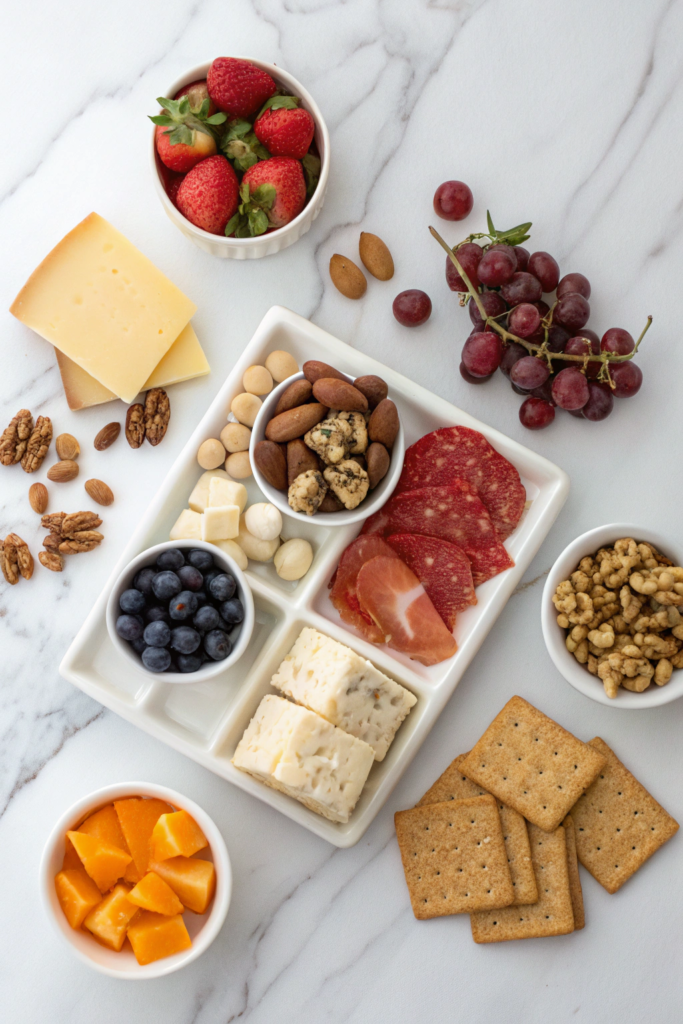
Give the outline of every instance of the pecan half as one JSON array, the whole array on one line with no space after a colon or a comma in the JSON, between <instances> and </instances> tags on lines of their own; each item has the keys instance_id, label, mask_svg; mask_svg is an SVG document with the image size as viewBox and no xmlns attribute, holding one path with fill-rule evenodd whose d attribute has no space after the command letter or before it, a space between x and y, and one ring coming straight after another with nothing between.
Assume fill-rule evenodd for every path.
<instances>
[{"instance_id":1,"label":"pecan half","mask_svg":"<svg viewBox=\"0 0 683 1024\"><path fill-rule=\"evenodd\" d=\"M63 540L59 545L59 553L64 554L77 553L90 551L100 544L103 539L103 535L95 530L81 531Z\"/></svg>"},{"instance_id":2,"label":"pecan half","mask_svg":"<svg viewBox=\"0 0 683 1024\"><path fill-rule=\"evenodd\" d=\"M7 583L14 586L18 581L19 575L18 564L16 560L16 548L7 540L0 540L0 568Z\"/></svg>"},{"instance_id":3,"label":"pecan half","mask_svg":"<svg viewBox=\"0 0 683 1024\"><path fill-rule=\"evenodd\" d=\"M48 451L53 435L52 423L49 417L39 416L36 422L30 437L24 454L21 460L22 467L27 473L31 473L39 469Z\"/></svg>"},{"instance_id":4,"label":"pecan half","mask_svg":"<svg viewBox=\"0 0 683 1024\"><path fill-rule=\"evenodd\" d=\"M148 442L154 446L158 445L163 439L167 430L170 418L170 402L166 391L162 388L153 388L147 393L145 401L145 435Z\"/></svg>"},{"instance_id":5,"label":"pecan half","mask_svg":"<svg viewBox=\"0 0 683 1024\"><path fill-rule=\"evenodd\" d=\"M51 533L61 535L63 522L67 514L63 512L57 512L59 513L44 514L41 519L41 526L46 529L50 529Z\"/></svg>"},{"instance_id":6,"label":"pecan half","mask_svg":"<svg viewBox=\"0 0 683 1024\"><path fill-rule=\"evenodd\" d=\"M55 552L59 550L59 546L62 540L61 533L48 533L44 538L42 543L44 548L48 551Z\"/></svg>"},{"instance_id":7,"label":"pecan half","mask_svg":"<svg viewBox=\"0 0 683 1024\"><path fill-rule=\"evenodd\" d=\"M101 525L102 520L96 513L88 511L82 511L80 512L72 513L65 516L61 524L61 533L63 537L73 537L80 531L90 531Z\"/></svg>"},{"instance_id":8,"label":"pecan half","mask_svg":"<svg viewBox=\"0 0 683 1024\"><path fill-rule=\"evenodd\" d=\"M31 578L34 568L34 561L27 544L23 539L14 533L10 533L5 540L5 545L12 544L16 552L16 563L21 576L27 580Z\"/></svg>"},{"instance_id":9,"label":"pecan half","mask_svg":"<svg viewBox=\"0 0 683 1024\"><path fill-rule=\"evenodd\" d=\"M138 449L142 444L145 437L145 411L143 406L139 402L129 407L126 417L125 432L126 438L131 448Z\"/></svg>"},{"instance_id":10,"label":"pecan half","mask_svg":"<svg viewBox=\"0 0 683 1024\"><path fill-rule=\"evenodd\" d=\"M29 410L21 409L14 417L0 438L0 464L7 466L15 464L21 461L26 450L33 428L33 417Z\"/></svg>"},{"instance_id":11,"label":"pecan half","mask_svg":"<svg viewBox=\"0 0 683 1024\"><path fill-rule=\"evenodd\" d=\"M40 552L38 556L41 565L53 572L59 572L63 571L63 559L58 553L50 552L44 551L46 552Z\"/></svg>"}]
</instances>

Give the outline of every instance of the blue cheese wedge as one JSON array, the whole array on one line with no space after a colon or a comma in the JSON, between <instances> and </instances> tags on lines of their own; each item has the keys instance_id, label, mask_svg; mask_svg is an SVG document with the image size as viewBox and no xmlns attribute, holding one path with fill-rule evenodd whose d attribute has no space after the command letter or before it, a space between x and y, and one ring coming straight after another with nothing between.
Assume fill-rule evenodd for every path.
<instances>
[{"instance_id":1,"label":"blue cheese wedge","mask_svg":"<svg viewBox=\"0 0 683 1024\"><path fill-rule=\"evenodd\" d=\"M271 685L295 701L322 716L334 725L372 746L376 761L383 760L399 727L417 701L414 695L349 648L312 628L305 627L271 680Z\"/></svg>"},{"instance_id":2,"label":"blue cheese wedge","mask_svg":"<svg viewBox=\"0 0 683 1024\"><path fill-rule=\"evenodd\" d=\"M336 728L319 715L271 693L262 699L233 756L232 762L236 767L269 786L294 798L313 811L334 822L348 823L373 763L373 750L368 744Z\"/></svg>"}]
</instances>

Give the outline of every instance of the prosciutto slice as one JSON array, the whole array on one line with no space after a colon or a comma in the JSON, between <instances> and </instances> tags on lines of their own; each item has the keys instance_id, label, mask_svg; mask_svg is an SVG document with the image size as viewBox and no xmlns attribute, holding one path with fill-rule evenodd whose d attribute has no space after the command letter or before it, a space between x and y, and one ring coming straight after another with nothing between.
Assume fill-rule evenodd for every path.
<instances>
[{"instance_id":1,"label":"prosciutto slice","mask_svg":"<svg viewBox=\"0 0 683 1024\"><path fill-rule=\"evenodd\" d=\"M469 558L460 547L444 540L423 535L403 534L394 534L387 538L388 544L418 577L434 606L449 630L453 631L458 613L477 603Z\"/></svg>"}]
</instances>

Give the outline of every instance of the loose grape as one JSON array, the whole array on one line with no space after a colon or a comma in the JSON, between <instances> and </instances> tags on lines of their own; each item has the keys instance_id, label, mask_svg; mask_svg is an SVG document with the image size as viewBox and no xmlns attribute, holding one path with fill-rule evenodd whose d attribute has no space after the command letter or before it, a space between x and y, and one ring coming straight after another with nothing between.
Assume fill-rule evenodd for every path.
<instances>
[{"instance_id":1,"label":"loose grape","mask_svg":"<svg viewBox=\"0 0 683 1024\"><path fill-rule=\"evenodd\" d=\"M485 285L491 287L498 287L508 282L515 272L516 261L514 255L510 256L507 252L496 250L489 250L484 255L478 266L478 272L479 280Z\"/></svg>"},{"instance_id":2,"label":"loose grape","mask_svg":"<svg viewBox=\"0 0 683 1024\"><path fill-rule=\"evenodd\" d=\"M471 190L465 183L460 181L451 180L443 183L436 190L433 201L434 209L437 215L447 220L458 221L468 216L473 206L473 195Z\"/></svg>"},{"instance_id":3,"label":"loose grape","mask_svg":"<svg viewBox=\"0 0 683 1024\"><path fill-rule=\"evenodd\" d=\"M425 292L417 289L409 289L398 294L393 303L393 313L397 321L404 326L411 327L419 326L428 320L432 309L431 300Z\"/></svg>"},{"instance_id":4,"label":"loose grape","mask_svg":"<svg viewBox=\"0 0 683 1024\"><path fill-rule=\"evenodd\" d=\"M506 377L510 377L510 372L515 363L528 355L527 350L522 346L515 342L510 342L505 347L501 361L500 368L503 373Z\"/></svg>"},{"instance_id":5,"label":"loose grape","mask_svg":"<svg viewBox=\"0 0 683 1024\"><path fill-rule=\"evenodd\" d=\"M481 294L479 298L489 317L496 317L503 313L507 310L507 305L498 292L492 291L488 291ZM470 318L476 331L480 331L484 330L484 322L481 317L477 304L474 300L470 300L468 306Z\"/></svg>"},{"instance_id":6,"label":"loose grape","mask_svg":"<svg viewBox=\"0 0 683 1024\"><path fill-rule=\"evenodd\" d=\"M548 367L544 360L531 355L527 355L515 363L510 372L510 378L512 383L526 391L530 391L542 385L548 379L550 372Z\"/></svg>"},{"instance_id":7,"label":"loose grape","mask_svg":"<svg viewBox=\"0 0 683 1024\"><path fill-rule=\"evenodd\" d=\"M584 298L589 299L591 294L591 288L590 283L586 277L579 273L569 273L562 278L557 286L557 297L558 299L567 294L574 293L580 293Z\"/></svg>"},{"instance_id":8,"label":"loose grape","mask_svg":"<svg viewBox=\"0 0 683 1024\"><path fill-rule=\"evenodd\" d=\"M459 370L461 375L464 380L471 384L481 384L489 380L493 374L481 377L482 376L475 376L469 373L462 361L459 366Z\"/></svg>"},{"instance_id":9,"label":"loose grape","mask_svg":"<svg viewBox=\"0 0 683 1024\"><path fill-rule=\"evenodd\" d=\"M570 338L565 345L564 352L568 354L583 356L589 354L598 355L600 352L600 343L598 338L590 339L583 335ZM589 362L584 370L588 378L596 378L601 370L601 363L597 362Z\"/></svg>"},{"instance_id":10,"label":"loose grape","mask_svg":"<svg viewBox=\"0 0 683 1024\"><path fill-rule=\"evenodd\" d=\"M610 374L615 386L612 390L613 396L617 398L630 397L638 392L642 384L643 376L642 372L638 366L630 360L616 365L610 365Z\"/></svg>"},{"instance_id":11,"label":"loose grape","mask_svg":"<svg viewBox=\"0 0 683 1024\"><path fill-rule=\"evenodd\" d=\"M534 397L528 397L522 404L519 411L520 422L527 428L533 430L543 429L552 423L555 417L555 408L548 402L542 399Z\"/></svg>"},{"instance_id":12,"label":"loose grape","mask_svg":"<svg viewBox=\"0 0 683 1024\"><path fill-rule=\"evenodd\" d=\"M548 348L550 352L557 353L564 351L565 346L570 337L570 333L564 328L558 325L553 324L548 331Z\"/></svg>"},{"instance_id":13,"label":"loose grape","mask_svg":"<svg viewBox=\"0 0 683 1024\"><path fill-rule=\"evenodd\" d=\"M589 397L588 383L582 371L575 367L567 367L558 373L552 385L552 396L558 406L569 411L583 408Z\"/></svg>"},{"instance_id":14,"label":"loose grape","mask_svg":"<svg viewBox=\"0 0 683 1024\"><path fill-rule=\"evenodd\" d=\"M513 307L524 302L532 303L541 300L542 288L540 281L530 273L518 271L514 273L510 280L502 286L501 293L506 302Z\"/></svg>"},{"instance_id":15,"label":"loose grape","mask_svg":"<svg viewBox=\"0 0 683 1024\"><path fill-rule=\"evenodd\" d=\"M508 330L519 337L528 338L539 329L541 317L536 306L528 303L522 303L513 309L508 318Z\"/></svg>"},{"instance_id":16,"label":"loose grape","mask_svg":"<svg viewBox=\"0 0 683 1024\"><path fill-rule=\"evenodd\" d=\"M541 283L543 292L552 292L557 287L560 275L559 266L555 259L547 252L540 251L532 254L529 259L528 264L528 271L538 278Z\"/></svg>"},{"instance_id":17,"label":"loose grape","mask_svg":"<svg viewBox=\"0 0 683 1024\"><path fill-rule=\"evenodd\" d=\"M527 269L529 258L529 251L521 246L515 246L514 249L517 261L517 271L524 271Z\"/></svg>"},{"instance_id":18,"label":"loose grape","mask_svg":"<svg viewBox=\"0 0 683 1024\"><path fill-rule=\"evenodd\" d=\"M611 328L606 331L601 340L600 347L603 352L607 352L619 355L626 355L632 352L636 346L633 338L630 333L623 329L619 328Z\"/></svg>"},{"instance_id":19,"label":"loose grape","mask_svg":"<svg viewBox=\"0 0 683 1024\"><path fill-rule=\"evenodd\" d=\"M573 332L579 331L588 321L590 314L590 307L588 301L578 291L561 296L555 307L553 317L553 321Z\"/></svg>"},{"instance_id":20,"label":"loose grape","mask_svg":"<svg viewBox=\"0 0 683 1024\"><path fill-rule=\"evenodd\" d=\"M469 373L476 377L487 377L497 369L501 361L503 350L501 339L497 334L489 332L478 332L470 335L466 341L462 351L462 362Z\"/></svg>"},{"instance_id":21,"label":"loose grape","mask_svg":"<svg viewBox=\"0 0 683 1024\"><path fill-rule=\"evenodd\" d=\"M594 381L588 381L589 397L587 402L580 411L585 419L594 422L600 421L606 418L612 412L614 405L614 398L610 386L607 384L598 383Z\"/></svg>"}]
</instances>

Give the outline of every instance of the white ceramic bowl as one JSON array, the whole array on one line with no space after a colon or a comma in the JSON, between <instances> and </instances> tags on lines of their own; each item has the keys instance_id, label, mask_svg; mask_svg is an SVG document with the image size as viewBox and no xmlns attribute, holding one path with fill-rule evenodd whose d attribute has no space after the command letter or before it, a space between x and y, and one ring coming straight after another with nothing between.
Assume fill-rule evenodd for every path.
<instances>
[{"instance_id":1,"label":"white ceramic bowl","mask_svg":"<svg viewBox=\"0 0 683 1024\"><path fill-rule=\"evenodd\" d=\"M577 662L565 645L565 631L556 623L557 613L551 599L558 585L574 571L583 557L593 554L602 547L611 545L618 539L629 537L639 542L651 543L661 552L678 564L683 564L683 547L654 530L630 524L608 524L582 534L563 551L550 570L543 592L542 605L542 630L547 649L556 667L573 687L590 698L609 707L624 710L638 710L664 705L683 696L683 671L675 670L670 682L660 688L653 684L642 693L636 693L620 688L616 698L610 699L605 693L602 681Z\"/></svg>"},{"instance_id":2,"label":"white ceramic bowl","mask_svg":"<svg viewBox=\"0 0 683 1024\"><path fill-rule=\"evenodd\" d=\"M320 177L315 191L299 215L283 227L256 237L236 239L209 233L195 226L183 216L170 199L161 180L153 130L151 142L151 162L154 187L165 211L170 219L189 240L203 250L217 257L239 259L255 259L273 254L293 244L306 234L322 209L329 176L330 152L330 142L328 130L319 108L307 90L291 75L274 65L248 57L242 58L271 75L279 86L284 87L288 94L297 96L301 101L301 106L311 114L316 124L314 137L321 161ZM165 94L166 98L173 98L181 88L195 81L205 80L212 61L193 68L169 86Z\"/></svg>"},{"instance_id":3,"label":"white ceramic bowl","mask_svg":"<svg viewBox=\"0 0 683 1024\"><path fill-rule=\"evenodd\" d=\"M402 421L392 450L389 470L384 478L359 506L352 510L346 510L333 513L318 513L313 517L309 517L303 513L294 512L288 503L287 492L278 490L267 482L257 467L254 453L256 444L265 438L266 427L273 415L281 395L293 382L304 377L303 371L291 376L276 387L265 398L253 426L250 444L250 457L253 473L257 483L269 502L275 505L283 514L300 521L310 522L312 518L317 523L324 526L344 526L364 520L379 509L388 500L396 486L402 469L405 450L404 431ZM345 375L346 379L352 384L354 377Z\"/></svg>"},{"instance_id":4,"label":"white ceramic bowl","mask_svg":"<svg viewBox=\"0 0 683 1024\"><path fill-rule=\"evenodd\" d=\"M40 866L40 890L45 910L60 937L83 963L104 974L124 980L144 980L169 975L195 960L209 947L223 926L229 907L232 889L232 872L228 852L221 833L209 815L195 803L173 789L144 782L130 782L105 787L85 796L65 812L56 823L46 843ZM65 832L77 827L90 814L113 801L132 796L156 797L166 801L176 808L186 810L197 822L209 842L209 850L216 869L216 891L206 915L198 915L186 910L184 917L192 942L191 949L144 966L139 965L130 949L115 952L101 945L85 930L72 930L64 915L56 895L54 879L63 865ZM210 856L204 850L200 856Z\"/></svg>"},{"instance_id":5,"label":"white ceramic bowl","mask_svg":"<svg viewBox=\"0 0 683 1024\"><path fill-rule=\"evenodd\" d=\"M219 675L239 659L248 645L254 625L254 605L250 587L243 572L234 560L214 545L201 541L180 540L165 542L146 549L129 563L116 580L109 597L106 610L106 622L111 641L134 668L148 676L168 683L189 684L199 682ZM115 629L116 620L120 612L118 603L121 593L132 586L132 582L137 572L146 565L153 565L161 552L169 548L190 549L204 549L211 553L217 565L233 575L237 583L236 595L242 602L244 609L244 618L239 627L240 631L229 657L219 662L207 662L198 670L192 673L150 672L144 667L140 658L128 643L119 637Z\"/></svg>"}]
</instances>

